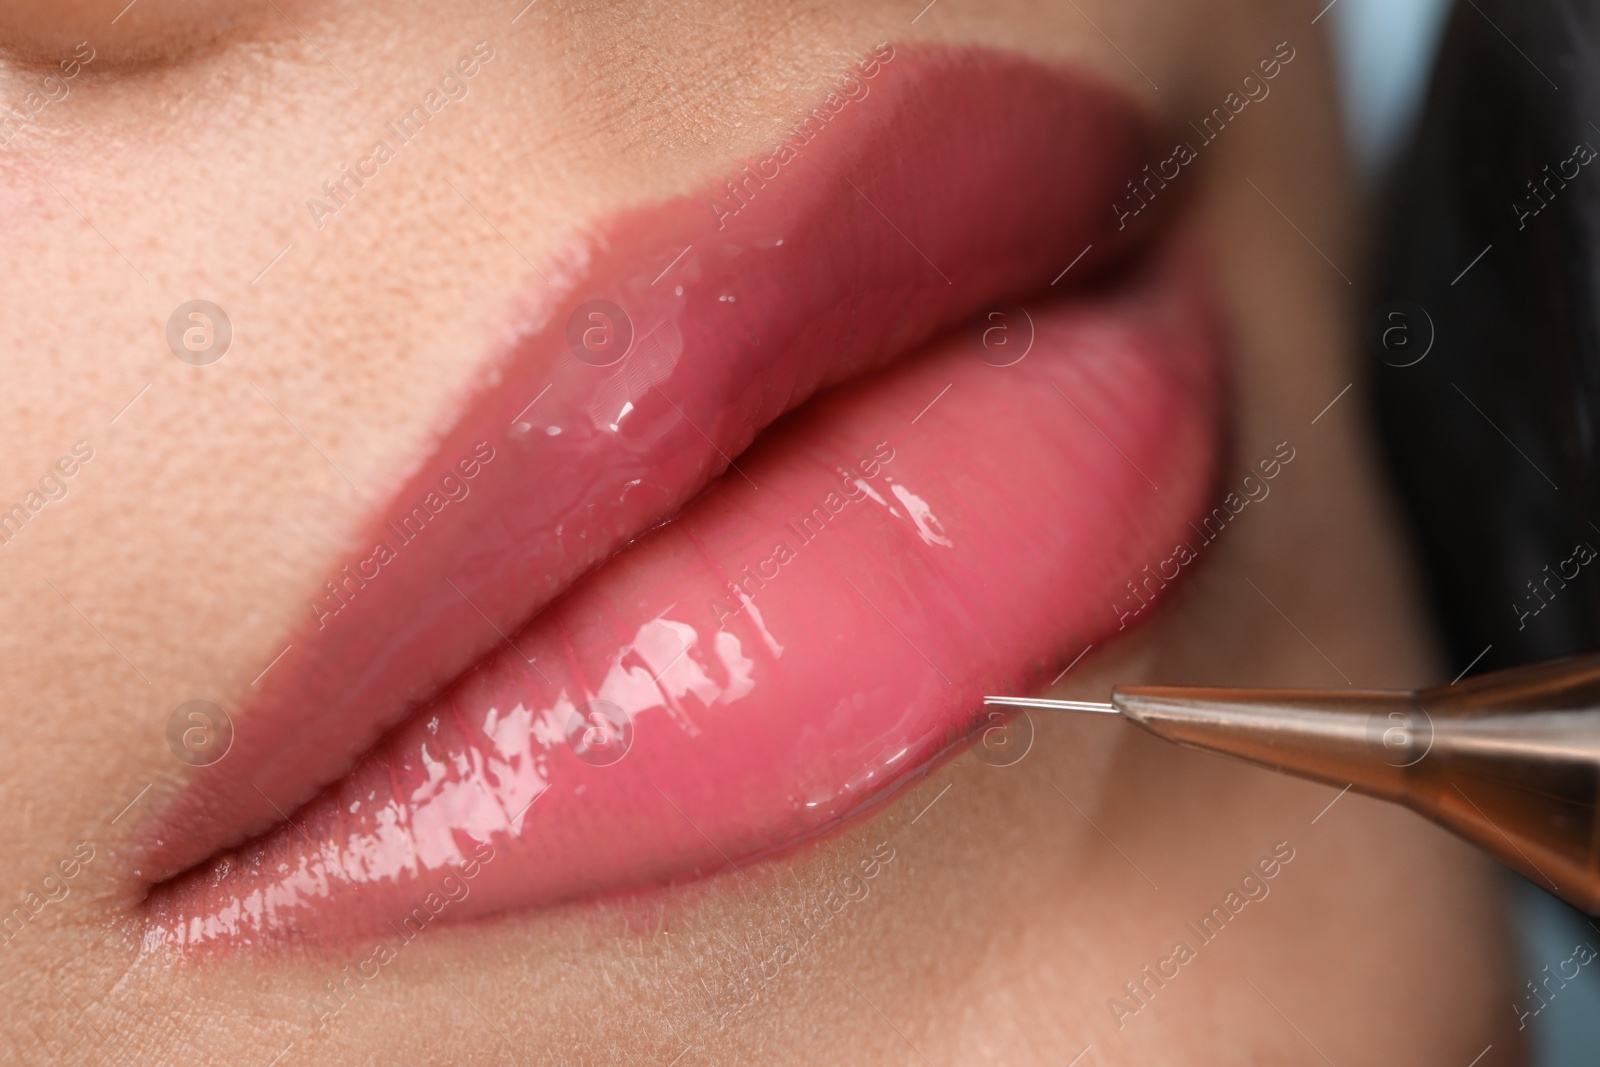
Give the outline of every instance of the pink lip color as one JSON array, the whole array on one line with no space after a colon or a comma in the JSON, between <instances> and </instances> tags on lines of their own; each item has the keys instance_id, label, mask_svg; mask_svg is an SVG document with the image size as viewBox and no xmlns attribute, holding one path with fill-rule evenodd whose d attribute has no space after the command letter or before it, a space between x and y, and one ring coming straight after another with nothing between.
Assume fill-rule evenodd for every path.
<instances>
[{"instance_id":1,"label":"pink lip color","mask_svg":"<svg viewBox=\"0 0 1600 1067\"><path fill-rule=\"evenodd\" d=\"M1087 244L1113 258L1126 250L1109 207L1144 144L1135 112L1120 98L1081 80L995 53L902 49L864 69L793 157L760 161L740 200L715 188L623 219L558 294L538 293L525 330L365 542L329 569L345 596L325 595L259 699L236 716L235 748L161 815L163 844L144 853L146 940L154 948L403 931L413 907L458 918L708 872L835 826L925 765L972 726L985 690L1048 679L1061 655L1117 629L1126 584L1181 540L1215 473L1219 422L1215 327L1189 261L1168 251L1094 299L1027 302L1037 336L1026 359L1004 369L982 362L974 339L961 334L798 411L669 526L644 537L572 589L571 581L682 505L763 427L821 387L878 366L997 297L1039 291ZM597 299L627 308L635 340L625 359L605 368L575 358L566 338L573 309ZM582 762L566 739L573 711L596 699L627 714L632 747L609 767ZM427 522L404 544L400 519L416 503ZM302 805L293 823L217 855Z\"/></svg>"}]
</instances>

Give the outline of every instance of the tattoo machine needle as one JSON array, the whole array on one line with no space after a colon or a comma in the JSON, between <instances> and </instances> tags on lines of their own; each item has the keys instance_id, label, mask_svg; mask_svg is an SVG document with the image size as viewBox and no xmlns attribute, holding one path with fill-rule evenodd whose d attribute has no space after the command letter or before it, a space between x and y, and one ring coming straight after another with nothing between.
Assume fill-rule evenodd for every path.
<instances>
[{"instance_id":1,"label":"tattoo machine needle","mask_svg":"<svg viewBox=\"0 0 1600 1067\"><path fill-rule=\"evenodd\" d=\"M1310 690L1117 685L1109 703L997 696L985 698L986 705L1118 714L1163 739L1401 804L1446 827L1573 906L1600 914L1600 824L1595 815L1600 786L1600 653L1488 673L1453 685L1417 690Z\"/></svg>"}]
</instances>

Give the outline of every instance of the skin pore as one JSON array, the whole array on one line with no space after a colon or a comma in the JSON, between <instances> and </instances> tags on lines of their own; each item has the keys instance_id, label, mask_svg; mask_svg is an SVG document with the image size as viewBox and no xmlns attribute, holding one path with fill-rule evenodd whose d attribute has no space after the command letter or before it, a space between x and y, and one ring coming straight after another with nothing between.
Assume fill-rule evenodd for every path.
<instances>
[{"instance_id":1,"label":"skin pore","mask_svg":"<svg viewBox=\"0 0 1600 1067\"><path fill-rule=\"evenodd\" d=\"M847 829L751 867L678 887L432 929L342 1003L324 994L364 950L259 953L199 962L142 957L114 925L137 901L138 876L118 859L186 779L164 738L170 709L202 693L240 703L348 539L455 415L516 299L586 228L771 152L791 123L879 40L983 44L1094 72L1176 128L1207 114L1284 41L1296 58L1185 171L1170 208L1207 248L1234 339L1234 464L1218 495L1288 441L1295 457L1185 574L1182 594L1067 672L1059 694L1100 698L1113 682L1404 687L1440 680L1362 424L1359 388L1319 415L1354 377L1349 317L1359 256L1325 49L1309 8L1239 1L1185 5L941 0L934 6L828 1L793 11L760 4L330 3L242 0L26 3L0 13L0 101L18 103L77 53L80 68L0 151L1 332L7 364L0 419L0 496L19 499L81 441L92 457L0 552L0 690L9 742L0 752L0 892L48 900L0 952L1 1040L21 1062L306 1063L1064 1063L1092 1044L1086 1063L1467 1063L1492 1041L1490 1064L1514 1062L1504 932L1490 866L1403 811L1333 791L1163 746L1111 720L1040 717L1028 757L1004 769L965 755ZM1106 1007L1282 841L1294 851L1269 888L1129 1018ZM328 218L305 206L466 54L482 62L458 98ZM226 308L235 334L226 358L202 368L173 359L164 334L171 309L199 295ZM788 915L820 908L832 917L795 947Z\"/></svg>"}]
</instances>

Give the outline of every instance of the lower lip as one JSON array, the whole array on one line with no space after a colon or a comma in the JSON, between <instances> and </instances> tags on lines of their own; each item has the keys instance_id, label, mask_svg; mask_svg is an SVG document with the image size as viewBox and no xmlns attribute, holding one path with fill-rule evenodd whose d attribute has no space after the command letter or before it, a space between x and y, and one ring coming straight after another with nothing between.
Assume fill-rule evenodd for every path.
<instances>
[{"instance_id":1,"label":"lower lip","mask_svg":"<svg viewBox=\"0 0 1600 1067\"><path fill-rule=\"evenodd\" d=\"M1035 334L1025 359L995 367L974 333L959 334L804 408L774 429L674 522L648 535L554 603L497 654L390 735L368 758L280 829L154 891L143 916L147 948L410 937L430 922L552 904L608 891L704 876L828 830L892 793L974 729L985 692L1038 687L1086 647L1144 619L1172 575L1175 544L1202 551L1191 525L1217 473L1222 406L1216 326L1194 258L1168 247L1111 290L1050 305L1036 304L1006 325L1013 343ZM608 764L607 723L622 716L627 746Z\"/></svg>"}]
</instances>

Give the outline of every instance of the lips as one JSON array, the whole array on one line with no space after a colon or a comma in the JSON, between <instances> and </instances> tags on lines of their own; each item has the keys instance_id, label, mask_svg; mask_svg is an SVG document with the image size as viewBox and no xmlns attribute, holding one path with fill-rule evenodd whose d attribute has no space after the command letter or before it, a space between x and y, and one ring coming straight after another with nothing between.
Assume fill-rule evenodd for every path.
<instances>
[{"instance_id":1,"label":"lips","mask_svg":"<svg viewBox=\"0 0 1600 1067\"><path fill-rule=\"evenodd\" d=\"M154 817L136 867L151 889L137 919L150 949L335 940L690 878L755 859L832 828L902 786L973 729L986 691L1040 685L1084 646L1119 630L1129 595L1158 596L1142 568L1171 554L1217 475L1221 418L1218 329L1193 252L1115 229L1111 202L1144 159L1144 125L1126 99L1085 79L998 53L879 46L778 150L689 195L614 220L544 274L482 384L311 599L287 654L235 716L232 749ZM1087 247L1069 276L1090 288L1050 284Z\"/></svg>"}]
</instances>

